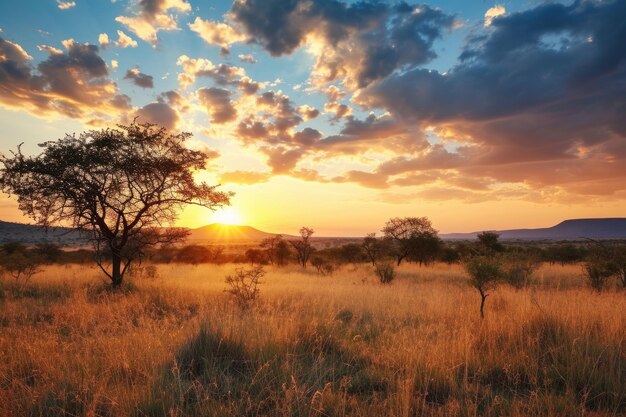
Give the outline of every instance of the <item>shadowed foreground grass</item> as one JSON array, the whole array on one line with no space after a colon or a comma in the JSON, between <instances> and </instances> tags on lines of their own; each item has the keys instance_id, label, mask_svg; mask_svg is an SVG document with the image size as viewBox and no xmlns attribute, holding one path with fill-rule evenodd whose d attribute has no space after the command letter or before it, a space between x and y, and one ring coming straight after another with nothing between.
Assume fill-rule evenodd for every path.
<instances>
[{"instance_id":1,"label":"shadowed foreground grass","mask_svg":"<svg viewBox=\"0 0 626 417\"><path fill-rule=\"evenodd\" d=\"M536 273L536 285L520 292L502 286L487 301L485 321L478 318L479 295L465 284L462 270L457 266L403 267L392 285L382 286L376 282L370 267L344 268L331 277L321 277L308 270L268 268L257 306L242 314L224 294L224 278L235 266L159 266L159 279L135 278L123 294L103 291L94 269L51 267L25 288L17 289L5 283L0 296L0 416L95 416L507 416L603 416L626 415L626 293L617 292L594 293L584 287L578 267L544 267Z\"/></svg>"}]
</instances>

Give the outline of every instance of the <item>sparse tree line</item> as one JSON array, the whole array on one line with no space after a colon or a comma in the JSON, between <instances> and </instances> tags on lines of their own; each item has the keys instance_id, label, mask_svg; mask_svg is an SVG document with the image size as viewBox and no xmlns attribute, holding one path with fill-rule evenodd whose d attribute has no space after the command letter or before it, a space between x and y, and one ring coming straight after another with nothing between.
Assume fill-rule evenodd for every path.
<instances>
[{"instance_id":1,"label":"sparse tree line","mask_svg":"<svg viewBox=\"0 0 626 417\"><path fill-rule=\"evenodd\" d=\"M172 133L157 125L133 123L112 129L94 130L39 144L43 151L37 156L25 156L19 147L8 156L0 156L0 191L16 197L20 209L42 226L64 225L73 227L88 237L94 249L66 252L53 245L27 246L11 243L0 246L0 267L3 275L9 276L17 283L27 281L46 263L94 260L115 289L120 287L126 273L136 268L141 260L149 259L153 262L210 263L243 262L250 263L254 269L231 275L227 283L254 298L262 272L261 265L272 264L279 267L295 262L303 268L311 266L321 275L332 275L340 264L370 263L381 283L388 284L394 280L396 267L409 262L426 265L439 261L464 264L470 283L481 295L481 317L486 299L497 284L506 282L519 288L529 284L532 273L541 262L564 263L582 262L584 273L591 287L599 291L606 287L611 279L616 278L621 287L626 287L626 251L624 246L608 242L589 241L584 244L567 244L543 246L502 245L496 232L483 232L476 242L443 243L427 217L390 218L381 230L383 235L369 234L360 242L349 243L335 248L317 249L314 245L312 227L301 227L299 239L286 239L279 235L264 240L259 247L248 248L243 254L227 254L221 246L180 245L188 231L172 227L183 205L195 205L214 210L229 204L232 194L220 191L218 187L195 181L194 173L204 168L209 158L207 152L192 150L185 146L191 133Z\"/></svg>"}]
</instances>

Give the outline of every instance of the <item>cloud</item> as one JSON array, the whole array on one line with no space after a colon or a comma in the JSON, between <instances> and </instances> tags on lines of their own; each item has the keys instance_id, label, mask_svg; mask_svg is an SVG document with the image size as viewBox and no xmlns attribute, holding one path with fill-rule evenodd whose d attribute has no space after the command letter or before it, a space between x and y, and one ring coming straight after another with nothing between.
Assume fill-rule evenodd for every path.
<instances>
[{"instance_id":1,"label":"cloud","mask_svg":"<svg viewBox=\"0 0 626 417\"><path fill-rule=\"evenodd\" d=\"M270 179L272 173L253 171L242 171L238 170L238 171L223 172L220 176L220 183L229 183L244 184L249 185L266 182Z\"/></svg>"},{"instance_id":2,"label":"cloud","mask_svg":"<svg viewBox=\"0 0 626 417\"><path fill-rule=\"evenodd\" d=\"M137 110L136 115L138 118L139 122L145 122L157 124L168 129L176 129L179 121L178 113L171 107L167 104L162 102L154 102L156 103L151 103Z\"/></svg>"},{"instance_id":3,"label":"cloud","mask_svg":"<svg viewBox=\"0 0 626 417\"><path fill-rule=\"evenodd\" d=\"M257 61L252 54L239 54L238 57L242 62L245 62L251 64L256 64L257 62Z\"/></svg>"},{"instance_id":4,"label":"cloud","mask_svg":"<svg viewBox=\"0 0 626 417\"><path fill-rule=\"evenodd\" d=\"M233 43L241 42L247 38L229 25L225 23L209 21L206 21L197 16L193 23L188 25L191 30L196 33L206 42L211 45L217 45L227 51Z\"/></svg>"},{"instance_id":5,"label":"cloud","mask_svg":"<svg viewBox=\"0 0 626 417\"><path fill-rule=\"evenodd\" d=\"M416 7L403 2L393 6L377 2L361 2L350 4L337 1L315 0L244 0L235 2L227 16L254 42L258 43L275 56L290 54L303 45L317 58L311 79L319 85L342 79L349 88L361 88L402 68L424 64L436 56L432 47L435 40L441 36L442 32L453 28L455 19L442 11L425 5Z\"/></svg>"},{"instance_id":6,"label":"cloud","mask_svg":"<svg viewBox=\"0 0 626 417\"><path fill-rule=\"evenodd\" d=\"M108 78L108 70L106 64L98 54L99 50L98 46L80 43L70 40L63 41L66 52L48 50L51 54L34 68L31 65L32 59L19 44L0 38L0 99L0 103L5 107L22 109L40 117L51 115L61 115L72 118L105 117L120 112L120 100L115 83Z\"/></svg>"},{"instance_id":7,"label":"cloud","mask_svg":"<svg viewBox=\"0 0 626 417\"><path fill-rule=\"evenodd\" d=\"M209 114L210 114L212 123L220 124L232 121L237 117L237 111L231 101L231 94L229 90L218 88L202 88L197 91L199 101L206 107Z\"/></svg>"},{"instance_id":8,"label":"cloud","mask_svg":"<svg viewBox=\"0 0 626 417\"><path fill-rule=\"evenodd\" d=\"M118 68L119 64L120 63L116 60L111 60L111 67L114 71L115 70Z\"/></svg>"},{"instance_id":9,"label":"cloud","mask_svg":"<svg viewBox=\"0 0 626 417\"><path fill-rule=\"evenodd\" d=\"M133 48L138 46L137 42L129 36L119 29L117 32L118 35L118 39L115 43L116 46L123 48L133 47Z\"/></svg>"},{"instance_id":10,"label":"cloud","mask_svg":"<svg viewBox=\"0 0 626 417\"><path fill-rule=\"evenodd\" d=\"M72 8L76 6L76 3L73 1L67 1L57 0L57 7L61 10L66 10Z\"/></svg>"},{"instance_id":11,"label":"cloud","mask_svg":"<svg viewBox=\"0 0 626 417\"><path fill-rule=\"evenodd\" d=\"M299 149L288 149L284 147L278 147L274 148L266 148L264 151L268 157L267 163L272 169L272 174L287 174L294 169L303 154L303 151Z\"/></svg>"},{"instance_id":12,"label":"cloud","mask_svg":"<svg viewBox=\"0 0 626 417\"><path fill-rule=\"evenodd\" d=\"M37 48L41 51L43 51L51 55L56 54L61 54L64 52L63 51L59 49L52 46L46 45L38 45Z\"/></svg>"},{"instance_id":13,"label":"cloud","mask_svg":"<svg viewBox=\"0 0 626 417\"><path fill-rule=\"evenodd\" d=\"M98 37L98 42L101 48L102 46L103 50L105 48L109 45L110 42L108 34L104 33L100 33Z\"/></svg>"},{"instance_id":14,"label":"cloud","mask_svg":"<svg viewBox=\"0 0 626 417\"><path fill-rule=\"evenodd\" d=\"M118 16L115 20L124 25L141 39L154 44L157 42L157 35L159 31L168 31L177 30L176 16L168 13L171 10L185 13L191 11L191 5L184 0L141 0L137 3L138 9L133 16Z\"/></svg>"},{"instance_id":15,"label":"cloud","mask_svg":"<svg viewBox=\"0 0 626 417\"><path fill-rule=\"evenodd\" d=\"M490 26L495 18L506 14L506 10L504 6L502 5L496 5L493 7L489 8L486 12L484 16L484 26Z\"/></svg>"},{"instance_id":16,"label":"cloud","mask_svg":"<svg viewBox=\"0 0 626 417\"><path fill-rule=\"evenodd\" d=\"M486 176L494 180L541 187L554 186L576 193L583 189L581 182L592 182L597 190L617 192L626 188L614 180L617 175L626 181L626 172L615 168L626 161L624 147L616 144L626 142L626 124L623 113L626 108L626 51L617 40L626 38L626 26L619 24L626 13L626 3L619 1L579 1L568 5L549 3L518 13L502 15L492 20L487 32L472 37L455 67L446 73L417 68L379 80L360 91L355 101L366 108L387 110L402 124L421 129L431 126L446 134L446 140L465 142L466 148L448 155L444 160L465 176ZM407 169L422 170L433 160L391 161L386 167L404 165Z\"/></svg>"},{"instance_id":17,"label":"cloud","mask_svg":"<svg viewBox=\"0 0 626 417\"><path fill-rule=\"evenodd\" d=\"M152 76L142 73L139 69L135 68L127 70L126 74L124 78L133 82L137 86L144 88L154 88L153 78Z\"/></svg>"}]
</instances>

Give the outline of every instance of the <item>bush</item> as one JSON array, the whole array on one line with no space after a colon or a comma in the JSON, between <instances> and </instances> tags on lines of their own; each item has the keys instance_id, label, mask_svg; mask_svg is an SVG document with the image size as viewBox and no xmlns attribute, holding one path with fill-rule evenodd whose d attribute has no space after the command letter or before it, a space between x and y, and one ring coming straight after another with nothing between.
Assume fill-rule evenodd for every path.
<instances>
[{"instance_id":1,"label":"bush","mask_svg":"<svg viewBox=\"0 0 626 417\"><path fill-rule=\"evenodd\" d=\"M127 272L128 276L132 278L147 279L154 279L158 278L158 271L155 265L150 265L132 264Z\"/></svg>"},{"instance_id":2,"label":"bush","mask_svg":"<svg viewBox=\"0 0 626 417\"><path fill-rule=\"evenodd\" d=\"M533 273L539 266L539 262L537 258L531 255L520 253L516 253L506 259L503 269L504 278L507 283L518 289L528 286L531 282L531 277Z\"/></svg>"},{"instance_id":3,"label":"bush","mask_svg":"<svg viewBox=\"0 0 626 417\"><path fill-rule=\"evenodd\" d=\"M385 263L377 263L374 268L375 273L379 279L382 284L389 284L394 280L395 276L395 268L391 263L387 262Z\"/></svg>"},{"instance_id":4,"label":"bush","mask_svg":"<svg viewBox=\"0 0 626 417\"><path fill-rule=\"evenodd\" d=\"M325 276L334 274L335 268L332 263L329 262L320 257L315 257L311 259L311 264L315 267L318 274Z\"/></svg>"},{"instance_id":5,"label":"bush","mask_svg":"<svg viewBox=\"0 0 626 417\"><path fill-rule=\"evenodd\" d=\"M240 308L247 309L255 302L260 292L259 286L261 283L261 278L266 274L262 266L257 266L249 269L239 268L235 270L235 273L226 277L225 281L229 286L230 288L226 290L233 298Z\"/></svg>"},{"instance_id":6,"label":"bush","mask_svg":"<svg viewBox=\"0 0 626 417\"><path fill-rule=\"evenodd\" d=\"M16 284L27 283L32 277L34 275L41 272L41 263L38 257L31 254L20 252L22 251L16 251L0 257L0 269L5 273L14 279Z\"/></svg>"},{"instance_id":7,"label":"bush","mask_svg":"<svg viewBox=\"0 0 626 417\"><path fill-rule=\"evenodd\" d=\"M598 254L589 256L583 265L584 274L590 287L599 292L604 289L609 279L613 274L610 262Z\"/></svg>"}]
</instances>

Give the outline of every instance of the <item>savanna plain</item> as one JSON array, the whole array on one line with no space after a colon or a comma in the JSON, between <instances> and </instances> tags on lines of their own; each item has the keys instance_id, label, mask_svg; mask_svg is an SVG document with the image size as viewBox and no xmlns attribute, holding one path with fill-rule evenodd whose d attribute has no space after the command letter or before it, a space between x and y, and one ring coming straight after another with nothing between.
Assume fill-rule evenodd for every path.
<instances>
[{"instance_id":1,"label":"savanna plain","mask_svg":"<svg viewBox=\"0 0 626 417\"><path fill-rule=\"evenodd\" d=\"M144 265L132 274L122 290L110 291L101 282L101 273L94 267L82 265L51 265L19 287L4 279L0 293L0 416L523 416L610 416L626 414L626 298L623 290L593 291L586 286L580 265L544 264L533 272L532 285L519 289L501 285L488 297L484 320L479 315L480 295L467 284L467 274L461 265L437 263L426 266L402 264L393 283L382 286L369 264L344 265L327 277L292 265L282 267L266 266L257 300L249 309L241 309L226 291L225 277L234 273L238 265Z\"/></svg>"}]
</instances>

